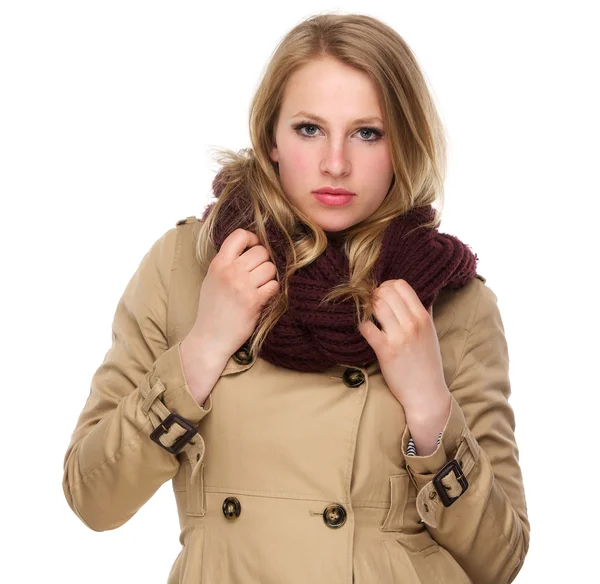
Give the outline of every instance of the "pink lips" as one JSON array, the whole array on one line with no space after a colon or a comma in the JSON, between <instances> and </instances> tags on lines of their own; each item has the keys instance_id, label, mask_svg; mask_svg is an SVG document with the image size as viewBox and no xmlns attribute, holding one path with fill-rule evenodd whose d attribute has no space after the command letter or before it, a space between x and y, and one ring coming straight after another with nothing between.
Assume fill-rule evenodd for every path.
<instances>
[{"instance_id":1,"label":"pink lips","mask_svg":"<svg viewBox=\"0 0 600 584\"><path fill-rule=\"evenodd\" d=\"M353 199L354 195L335 195L324 193L319 193L313 192L314 196L322 203L329 206L340 206L344 205L348 203Z\"/></svg>"},{"instance_id":2,"label":"pink lips","mask_svg":"<svg viewBox=\"0 0 600 584\"><path fill-rule=\"evenodd\" d=\"M324 186L312 192L319 193L327 193L339 195L353 195L355 194L343 188L339 187L334 187Z\"/></svg>"},{"instance_id":3,"label":"pink lips","mask_svg":"<svg viewBox=\"0 0 600 584\"><path fill-rule=\"evenodd\" d=\"M355 195L352 193L342 188L324 187L313 192L313 195L322 203L329 206L341 206L350 202Z\"/></svg>"}]
</instances>

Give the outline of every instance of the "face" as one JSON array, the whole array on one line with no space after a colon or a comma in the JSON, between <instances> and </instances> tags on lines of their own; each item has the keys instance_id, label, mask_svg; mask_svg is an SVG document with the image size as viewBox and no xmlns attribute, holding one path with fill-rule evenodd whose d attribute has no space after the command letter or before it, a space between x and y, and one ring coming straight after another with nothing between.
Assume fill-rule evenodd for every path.
<instances>
[{"instance_id":1,"label":"face","mask_svg":"<svg viewBox=\"0 0 600 584\"><path fill-rule=\"evenodd\" d=\"M271 159L279 164L279 174L283 189L290 202L326 232L336 232L346 229L368 217L380 206L390 188L393 175L388 138L384 133L383 118L375 85L366 74L331 58L313 61L294 72L288 81L274 136L275 144L271 152ZM355 194L348 203L331 207L317 199L312 192L323 187L340 187ZM377 118L361 122L361 118Z\"/></svg>"}]
</instances>

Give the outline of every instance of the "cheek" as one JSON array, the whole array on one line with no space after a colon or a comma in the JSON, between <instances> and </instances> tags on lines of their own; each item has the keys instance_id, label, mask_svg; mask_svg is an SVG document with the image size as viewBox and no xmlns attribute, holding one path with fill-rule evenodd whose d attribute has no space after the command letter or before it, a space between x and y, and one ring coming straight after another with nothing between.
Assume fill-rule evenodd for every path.
<instances>
[{"instance_id":1,"label":"cheek","mask_svg":"<svg viewBox=\"0 0 600 584\"><path fill-rule=\"evenodd\" d=\"M372 184L382 188L387 188L388 187L393 175L393 167L388 151L376 152L372 157L369 158L368 164L364 168L365 172L372 177Z\"/></svg>"},{"instance_id":2,"label":"cheek","mask_svg":"<svg viewBox=\"0 0 600 584\"><path fill-rule=\"evenodd\" d=\"M372 157L370 157L369 166L374 170L380 173L385 174L392 172L392 163L389 151L390 150L386 148L377 150L379 151L374 152Z\"/></svg>"},{"instance_id":3,"label":"cheek","mask_svg":"<svg viewBox=\"0 0 600 584\"><path fill-rule=\"evenodd\" d=\"M301 177L305 176L307 172L309 172L313 165L314 153L312 153L307 149L296 146L288 149L285 156L285 165L288 173L292 175Z\"/></svg>"}]
</instances>

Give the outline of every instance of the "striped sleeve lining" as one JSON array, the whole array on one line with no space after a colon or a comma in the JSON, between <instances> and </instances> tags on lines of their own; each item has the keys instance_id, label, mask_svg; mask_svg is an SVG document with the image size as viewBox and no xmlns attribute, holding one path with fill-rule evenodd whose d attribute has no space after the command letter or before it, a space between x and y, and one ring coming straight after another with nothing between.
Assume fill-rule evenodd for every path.
<instances>
[{"instance_id":1,"label":"striped sleeve lining","mask_svg":"<svg viewBox=\"0 0 600 584\"><path fill-rule=\"evenodd\" d=\"M416 456L417 454L413 438L410 436L407 447L407 452L405 453L409 456ZM440 432L437 441L437 445L439 446L443 432Z\"/></svg>"}]
</instances>

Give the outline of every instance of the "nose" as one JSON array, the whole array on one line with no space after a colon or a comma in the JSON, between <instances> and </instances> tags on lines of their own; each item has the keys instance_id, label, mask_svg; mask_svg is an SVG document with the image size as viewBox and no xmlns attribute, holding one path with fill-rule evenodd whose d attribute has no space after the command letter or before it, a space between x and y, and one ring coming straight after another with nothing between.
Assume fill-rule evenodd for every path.
<instances>
[{"instance_id":1,"label":"nose","mask_svg":"<svg viewBox=\"0 0 600 584\"><path fill-rule=\"evenodd\" d=\"M340 141L328 141L323 147L323 152L320 166L321 172L334 176L338 176L346 174L350 171L351 165L349 158L346 151L346 147L344 143Z\"/></svg>"}]
</instances>

